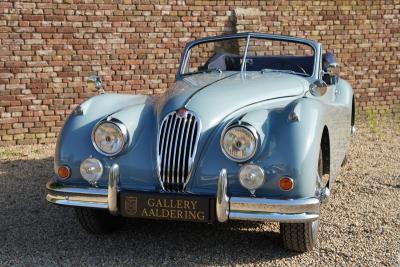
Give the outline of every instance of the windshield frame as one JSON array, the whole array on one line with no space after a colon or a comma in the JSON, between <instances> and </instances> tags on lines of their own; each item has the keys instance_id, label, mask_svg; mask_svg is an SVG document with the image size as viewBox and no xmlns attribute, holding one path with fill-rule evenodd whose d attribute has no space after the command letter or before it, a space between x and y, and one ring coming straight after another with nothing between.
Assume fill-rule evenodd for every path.
<instances>
[{"instance_id":1,"label":"windshield frame","mask_svg":"<svg viewBox=\"0 0 400 267\"><path fill-rule=\"evenodd\" d=\"M182 73L185 67L188 62L188 57L190 57L190 52L193 47L197 45L209 42L219 41L231 39L246 38L246 43L245 50L243 54L242 63L240 72L246 72L246 59L249 46L250 38L253 37L253 38L271 40L292 42L307 45L313 49L314 53L313 58L314 56L313 73L308 77L312 77L318 80L320 65L321 45L314 41L296 37L280 35L265 34L261 33L244 32L244 33L231 34L227 35L212 36L193 41L188 43L185 48L180 61L178 71L176 77L177 80L181 80L190 73Z\"/></svg>"}]
</instances>

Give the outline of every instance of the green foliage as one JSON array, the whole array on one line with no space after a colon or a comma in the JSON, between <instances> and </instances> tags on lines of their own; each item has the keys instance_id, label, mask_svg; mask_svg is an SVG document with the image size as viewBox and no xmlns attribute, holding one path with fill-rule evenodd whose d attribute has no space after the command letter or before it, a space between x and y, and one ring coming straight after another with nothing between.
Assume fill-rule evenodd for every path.
<instances>
[{"instance_id":1,"label":"green foliage","mask_svg":"<svg viewBox=\"0 0 400 267\"><path fill-rule=\"evenodd\" d=\"M376 113L371 109L370 108L367 112L367 124L371 133L380 135L380 129L378 123L378 118Z\"/></svg>"},{"instance_id":2,"label":"green foliage","mask_svg":"<svg viewBox=\"0 0 400 267\"><path fill-rule=\"evenodd\" d=\"M382 110L378 112L372 109L368 109L365 113L361 114L361 121L365 121L369 131L374 136L379 138L383 136L385 129L389 127L400 133L400 113L391 113L386 110Z\"/></svg>"}]
</instances>

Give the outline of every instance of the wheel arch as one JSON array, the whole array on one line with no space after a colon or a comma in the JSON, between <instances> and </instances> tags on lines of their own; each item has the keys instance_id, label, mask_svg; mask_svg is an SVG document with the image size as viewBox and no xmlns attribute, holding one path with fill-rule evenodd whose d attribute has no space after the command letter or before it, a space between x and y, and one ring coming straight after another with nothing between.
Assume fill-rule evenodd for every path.
<instances>
[{"instance_id":1,"label":"wheel arch","mask_svg":"<svg viewBox=\"0 0 400 267\"><path fill-rule=\"evenodd\" d=\"M352 105L351 109L352 107L351 114L351 126L354 126L355 124L355 98L353 94L352 101Z\"/></svg>"},{"instance_id":2,"label":"wheel arch","mask_svg":"<svg viewBox=\"0 0 400 267\"><path fill-rule=\"evenodd\" d=\"M330 162L331 164L330 156L331 152L330 145L329 131L327 126L325 125L323 129L321 140L321 146L323 161L323 174L329 174L331 177L330 172ZM329 181L328 186L330 186L330 182L332 181Z\"/></svg>"}]
</instances>

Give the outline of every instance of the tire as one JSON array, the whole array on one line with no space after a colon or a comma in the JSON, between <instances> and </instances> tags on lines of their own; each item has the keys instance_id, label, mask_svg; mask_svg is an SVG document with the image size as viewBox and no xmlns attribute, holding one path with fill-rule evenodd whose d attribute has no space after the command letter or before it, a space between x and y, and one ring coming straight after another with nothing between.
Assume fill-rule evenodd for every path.
<instances>
[{"instance_id":1,"label":"tire","mask_svg":"<svg viewBox=\"0 0 400 267\"><path fill-rule=\"evenodd\" d=\"M314 221L305 223L280 223L280 233L283 243L284 247L289 250L297 252L306 252L312 250L317 242L320 219ZM322 153L322 149L320 149L318 160L318 174L322 177L324 173L324 162ZM325 186L328 186L328 182L324 181Z\"/></svg>"},{"instance_id":2,"label":"tire","mask_svg":"<svg viewBox=\"0 0 400 267\"><path fill-rule=\"evenodd\" d=\"M318 230L319 226L319 219L313 222L303 223L280 223L280 232L283 242L285 248L292 251L301 252L306 252L312 250L315 245L317 241Z\"/></svg>"},{"instance_id":3,"label":"tire","mask_svg":"<svg viewBox=\"0 0 400 267\"><path fill-rule=\"evenodd\" d=\"M78 221L85 230L90 233L99 235L103 234L110 233L120 228L125 223L125 219L119 216L113 216L107 211L100 210L96 209L84 208L75 208L75 213Z\"/></svg>"}]
</instances>

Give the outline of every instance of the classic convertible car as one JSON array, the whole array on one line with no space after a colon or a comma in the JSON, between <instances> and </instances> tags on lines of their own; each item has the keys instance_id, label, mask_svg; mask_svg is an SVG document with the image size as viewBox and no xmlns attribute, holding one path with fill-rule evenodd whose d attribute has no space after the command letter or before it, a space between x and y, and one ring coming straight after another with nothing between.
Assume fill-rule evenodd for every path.
<instances>
[{"instance_id":1,"label":"classic convertible car","mask_svg":"<svg viewBox=\"0 0 400 267\"><path fill-rule=\"evenodd\" d=\"M174 84L164 95L148 96L104 93L100 76L90 76L88 82L100 90L99 94L80 104L67 119L59 136L55 154L55 176L47 185L47 200L52 203L75 208L78 220L86 231L98 234L112 231L121 225L124 217L203 222L225 222L231 220L279 222L284 246L291 250L302 252L310 250L316 243L319 226L321 205L329 196L339 169L344 160L351 135L354 130L354 99L352 87L339 76L339 67L332 53L322 53L321 44L306 39L257 33L240 33L205 38L186 44Z\"/></svg>"}]
</instances>

